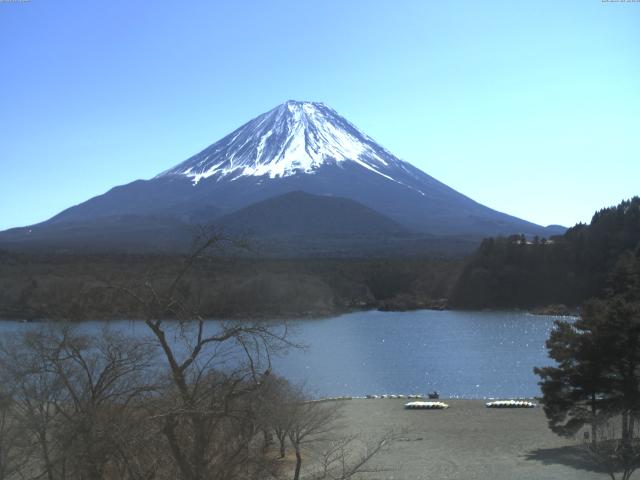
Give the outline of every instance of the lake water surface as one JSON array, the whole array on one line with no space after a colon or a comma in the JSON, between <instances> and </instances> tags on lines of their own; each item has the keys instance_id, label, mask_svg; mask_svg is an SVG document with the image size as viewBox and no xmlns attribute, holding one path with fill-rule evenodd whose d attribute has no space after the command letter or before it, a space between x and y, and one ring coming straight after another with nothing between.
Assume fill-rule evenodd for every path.
<instances>
[{"instance_id":1,"label":"lake water surface","mask_svg":"<svg viewBox=\"0 0 640 480\"><path fill-rule=\"evenodd\" d=\"M274 371L296 382L305 382L310 393L320 396L423 393L436 390L444 397L478 398L535 396L540 394L532 367L553 364L547 356L544 344L557 317L532 315L519 312L483 312L422 310L409 312L359 312L331 318L293 321L295 340L308 346L305 350L292 350L285 356L274 359ZM38 328L38 324L26 324L15 322L1 322L0 332L3 336L28 328ZM116 328L135 333L144 332L146 327L140 322L119 321L109 323ZM86 322L82 328L97 331L104 322Z\"/></svg>"}]
</instances>

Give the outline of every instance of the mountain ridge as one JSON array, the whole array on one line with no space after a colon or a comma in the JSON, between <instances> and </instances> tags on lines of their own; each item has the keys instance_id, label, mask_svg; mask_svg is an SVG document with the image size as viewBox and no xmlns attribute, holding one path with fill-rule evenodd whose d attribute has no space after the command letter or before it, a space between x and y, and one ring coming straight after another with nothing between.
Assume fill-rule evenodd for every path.
<instances>
[{"instance_id":1,"label":"mountain ridge","mask_svg":"<svg viewBox=\"0 0 640 480\"><path fill-rule=\"evenodd\" d=\"M58 225L73 225L76 232L96 224L107 225L100 218L126 219L130 216L145 218L151 236L153 218L164 219L158 234L165 234L168 219L178 225L214 223L220 218L256 203L294 191L301 191L312 195L340 197L354 201L417 234L447 237L458 236L480 239L487 236L518 234L545 236L562 233L563 229L555 227L546 228L489 208L456 191L405 161L398 158L323 103L289 101L256 117L196 154L148 180L138 180L119 186L70 208L39 224L9 231L12 242L31 242L32 230L37 229L42 242L46 242L47 231L62 231ZM124 246L128 242L125 225L120 223L117 233ZM0 244L8 237L0 232Z\"/></svg>"}]
</instances>

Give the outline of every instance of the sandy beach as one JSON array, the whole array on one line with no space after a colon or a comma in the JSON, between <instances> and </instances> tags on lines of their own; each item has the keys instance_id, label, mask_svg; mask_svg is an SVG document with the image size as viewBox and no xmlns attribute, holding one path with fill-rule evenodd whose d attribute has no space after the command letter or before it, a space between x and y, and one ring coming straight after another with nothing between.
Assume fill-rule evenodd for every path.
<instances>
[{"instance_id":1,"label":"sandy beach","mask_svg":"<svg viewBox=\"0 0 640 480\"><path fill-rule=\"evenodd\" d=\"M382 435L386 431L401 432L396 440L375 458L374 465L384 467L386 471L365 474L358 478L406 480L431 479L441 480L448 479L462 480L473 479L508 480L586 480L607 478L603 472L595 472L575 447L577 441L556 436L548 428L542 408L524 409L488 409L481 400L443 400L451 406L445 410L406 410L402 407L408 400L392 399L354 400L343 401L344 434L358 433L370 438Z\"/></svg>"}]
</instances>

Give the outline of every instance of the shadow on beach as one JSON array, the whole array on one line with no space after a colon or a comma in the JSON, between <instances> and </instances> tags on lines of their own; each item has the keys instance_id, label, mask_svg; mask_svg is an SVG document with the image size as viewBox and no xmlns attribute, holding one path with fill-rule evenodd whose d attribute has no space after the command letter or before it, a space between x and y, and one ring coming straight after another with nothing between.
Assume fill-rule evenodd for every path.
<instances>
[{"instance_id":1,"label":"shadow on beach","mask_svg":"<svg viewBox=\"0 0 640 480\"><path fill-rule=\"evenodd\" d=\"M587 452L579 446L565 446L554 448L542 448L533 450L524 455L525 460L539 461L545 465L562 465L586 471L598 473L609 473L606 469L599 465L597 465Z\"/></svg>"}]
</instances>

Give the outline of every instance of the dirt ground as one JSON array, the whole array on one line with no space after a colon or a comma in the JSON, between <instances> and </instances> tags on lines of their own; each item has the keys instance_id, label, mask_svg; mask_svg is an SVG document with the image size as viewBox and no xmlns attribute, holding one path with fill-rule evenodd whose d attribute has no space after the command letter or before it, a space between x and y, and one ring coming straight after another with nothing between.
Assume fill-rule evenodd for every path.
<instances>
[{"instance_id":1,"label":"dirt ground","mask_svg":"<svg viewBox=\"0 0 640 480\"><path fill-rule=\"evenodd\" d=\"M402 407L407 400L389 399L343 401L343 434L359 433L365 438L376 438L391 430L402 433L387 448L376 456L373 465L386 470L361 475L362 479L422 480L426 479L443 480L447 479L464 480L476 479L499 480L588 480L609 478L604 472L597 472L576 446L579 441L558 437L548 429L542 408L528 409L488 409L481 400L443 400L451 406L446 410L406 410Z\"/></svg>"}]
</instances>

